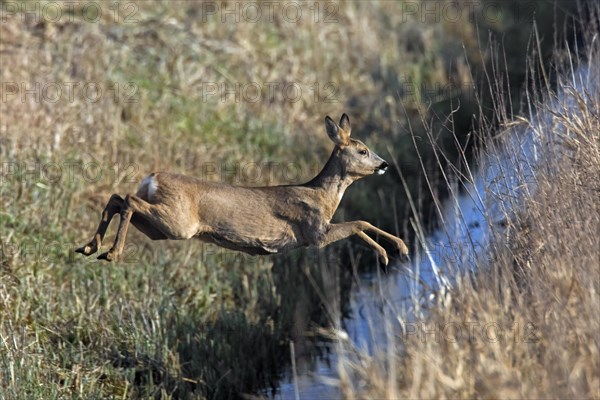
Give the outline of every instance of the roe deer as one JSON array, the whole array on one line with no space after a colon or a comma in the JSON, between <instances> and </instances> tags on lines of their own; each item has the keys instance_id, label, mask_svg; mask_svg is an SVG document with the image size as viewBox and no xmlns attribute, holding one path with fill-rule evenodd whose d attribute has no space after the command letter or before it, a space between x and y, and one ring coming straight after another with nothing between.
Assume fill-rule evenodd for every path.
<instances>
[{"instance_id":1,"label":"roe deer","mask_svg":"<svg viewBox=\"0 0 600 400\"><path fill-rule=\"evenodd\" d=\"M263 255L281 252L303 246L316 246L321 247L356 234L377 251L383 263L388 264L387 252L364 231L369 231L382 237L392 243L403 254L408 254L408 249L402 240L364 221L356 221L332 224L331 219L338 206L347 187L356 180L375 173L384 174L389 164L367 148L362 142L350 138L351 130L349 117L344 113L338 126L328 115L325 119L326 130L335 147L327 163L319 174L309 182L301 185L288 185L264 187L242 187L221 183L205 182L193 177L163 172L153 173L143 179L136 194L123 198L116 194L112 195L104 210L96 233L90 243L75 250L87 256L96 252L101 244L110 221L116 213L120 213L120 223L112 249L97 257L108 261L117 260L123 251L127 232L130 222L152 240L197 238L230 249L256 255Z\"/></svg>"}]
</instances>

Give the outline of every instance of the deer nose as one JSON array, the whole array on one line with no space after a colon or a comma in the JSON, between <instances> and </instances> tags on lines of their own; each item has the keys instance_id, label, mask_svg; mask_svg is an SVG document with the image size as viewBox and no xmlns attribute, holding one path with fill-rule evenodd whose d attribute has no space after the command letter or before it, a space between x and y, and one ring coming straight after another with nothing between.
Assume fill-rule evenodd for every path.
<instances>
[{"instance_id":1,"label":"deer nose","mask_svg":"<svg viewBox=\"0 0 600 400\"><path fill-rule=\"evenodd\" d=\"M379 169L385 170L386 169L390 166L389 165L386 161L383 161L381 165L380 164Z\"/></svg>"}]
</instances>

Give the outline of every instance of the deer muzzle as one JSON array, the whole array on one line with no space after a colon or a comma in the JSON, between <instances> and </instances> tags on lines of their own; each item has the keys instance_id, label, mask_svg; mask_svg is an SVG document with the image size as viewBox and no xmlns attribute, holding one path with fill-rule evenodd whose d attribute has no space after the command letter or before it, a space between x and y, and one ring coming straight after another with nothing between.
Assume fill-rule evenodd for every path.
<instances>
[{"instance_id":1,"label":"deer muzzle","mask_svg":"<svg viewBox=\"0 0 600 400\"><path fill-rule=\"evenodd\" d=\"M376 170L377 174L381 175L384 174L389 166L389 164L385 161L383 161L377 168Z\"/></svg>"}]
</instances>

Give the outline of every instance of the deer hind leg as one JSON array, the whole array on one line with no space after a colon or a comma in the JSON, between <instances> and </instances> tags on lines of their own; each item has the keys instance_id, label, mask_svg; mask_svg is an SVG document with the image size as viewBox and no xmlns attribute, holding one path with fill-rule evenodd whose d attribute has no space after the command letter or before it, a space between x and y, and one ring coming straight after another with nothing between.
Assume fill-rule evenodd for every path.
<instances>
[{"instance_id":1,"label":"deer hind leg","mask_svg":"<svg viewBox=\"0 0 600 400\"><path fill-rule=\"evenodd\" d=\"M139 213L133 213L131 218L131 222L137 229L143 233L152 240L164 240L168 238L159 228L153 225L152 220L149 220Z\"/></svg>"},{"instance_id":2,"label":"deer hind leg","mask_svg":"<svg viewBox=\"0 0 600 400\"><path fill-rule=\"evenodd\" d=\"M158 206L151 204L136 196L132 195L127 195L121 208L120 217L120 223L114 243L110 250L98 256L98 259L103 259L109 261L114 261L118 260L123 251L128 230L130 223L132 223L141 231L152 239L165 239L168 237L161 231L161 220Z\"/></svg>"},{"instance_id":3,"label":"deer hind leg","mask_svg":"<svg viewBox=\"0 0 600 400\"><path fill-rule=\"evenodd\" d=\"M366 230L371 225L362 221L355 221L349 222L335 224L331 224L329 229L322 240L318 243L319 247L323 247L329 244L346 238L355 234L357 235L373 248L378 254L382 262L387 266L388 260L387 252L371 238L362 231Z\"/></svg>"},{"instance_id":4,"label":"deer hind leg","mask_svg":"<svg viewBox=\"0 0 600 400\"><path fill-rule=\"evenodd\" d=\"M123 198L116 194L113 194L106 205L101 216L101 220L92 240L87 244L75 250L77 252L88 256L97 252L98 249L101 245L108 227L112 218L115 214L120 212L124 202Z\"/></svg>"},{"instance_id":5,"label":"deer hind leg","mask_svg":"<svg viewBox=\"0 0 600 400\"><path fill-rule=\"evenodd\" d=\"M189 239L198 233L198 225L187 220L185 215L174 214L168 205L162 204L152 204L135 195L128 195L124 200L120 215L121 219L114 243L109 251L98 256L98 259L103 259L109 261L118 260L123 251L128 230L130 222L143 233L153 240L172 239Z\"/></svg>"}]
</instances>

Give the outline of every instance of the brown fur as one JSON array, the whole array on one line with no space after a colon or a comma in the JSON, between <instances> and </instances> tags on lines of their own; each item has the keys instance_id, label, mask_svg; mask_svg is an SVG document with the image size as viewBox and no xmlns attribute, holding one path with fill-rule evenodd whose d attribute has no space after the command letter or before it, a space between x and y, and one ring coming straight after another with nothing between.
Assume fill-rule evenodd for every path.
<instances>
[{"instance_id":1,"label":"brown fur","mask_svg":"<svg viewBox=\"0 0 600 400\"><path fill-rule=\"evenodd\" d=\"M98 259L117 260L123 251L127 230L130 223L153 240L195 238L227 248L255 255L277 253L303 246L323 247L331 243L356 234L377 251L383 262L387 265L388 259L385 250L363 232L368 231L379 235L391 242L405 255L409 251L402 240L363 221L357 221L334 224L330 222L347 187L356 180L387 168L387 163L359 141L350 139L351 129L348 117L344 113L338 125L327 116L325 121L328 134L336 146L322 171L311 181L302 185L292 185L261 187L242 187L219 183L205 182L194 177L164 172L153 173L144 179L135 195L127 195L124 199L114 193L103 212L100 224L94 237L90 243L76 250L85 255L91 255L98 250L112 216L119 212L121 219L115 242L109 251L100 255Z\"/></svg>"}]
</instances>

